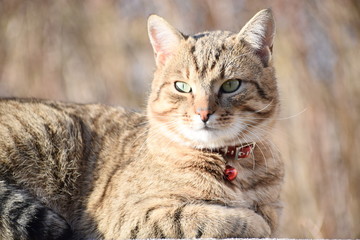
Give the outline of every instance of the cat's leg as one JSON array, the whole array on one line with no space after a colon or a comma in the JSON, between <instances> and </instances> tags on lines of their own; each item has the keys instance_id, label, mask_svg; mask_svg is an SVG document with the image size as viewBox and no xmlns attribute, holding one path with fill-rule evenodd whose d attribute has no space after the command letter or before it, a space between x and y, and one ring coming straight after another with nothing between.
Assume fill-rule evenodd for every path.
<instances>
[{"instance_id":1,"label":"cat's leg","mask_svg":"<svg viewBox=\"0 0 360 240\"><path fill-rule=\"evenodd\" d=\"M280 204L273 204L271 205L267 205L257 206L257 212L262 215L264 219L268 222L271 229L271 238L277 237L278 232L280 211L281 211L282 207Z\"/></svg>"},{"instance_id":2,"label":"cat's leg","mask_svg":"<svg viewBox=\"0 0 360 240\"><path fill-rule=\"evenodd\" d=\"M45 206L39 201L31 196L26 192L8 184L4 181L0 180L0 239L15 240L28 240L32 239L41 240L59 240L61 239L66 240L71 239L72 231L67 222L60 216L49 208Z\"/></svg>"},{"instance_id":3,"label":"cat's leg","mask_svg":"<svg viewBox=\"0 0 360 240\"><path fill-rule=\"evenodd\" d=\"M132 221L125 224L121 229L127 229L127 238L254 238L269 237L271 233L270 227L264 219L253 211L245 208L233 208L219 205L197 204L186 204L174 207L152 207L148 208L144 215L140 218L133 216L138 221Z\"/></svg>"}]
</instances>

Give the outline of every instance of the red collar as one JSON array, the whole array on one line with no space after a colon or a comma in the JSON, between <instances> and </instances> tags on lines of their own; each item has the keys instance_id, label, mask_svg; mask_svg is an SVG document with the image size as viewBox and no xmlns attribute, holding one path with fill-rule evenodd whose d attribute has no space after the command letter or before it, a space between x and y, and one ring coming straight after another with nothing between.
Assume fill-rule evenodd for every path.
<instances>
[{"instance_id":1,"label":"red collar","mask_svg":"<svg viewBox=\"0 0 360 240\"><path fill-rule=\"evenodd\" d=\"M224 156L224 158L238 160L242 158L246 158L250 156L252 153L256 143L252 142L253 143L248 143L237 146L230 146L221 148L216 150L216 151ZM228 181L232 181L236 178L238 174L238 170L230 165L226 165L226 167L224 171L224 178L228 180Z\"/></svg>"},{"instance_id":2,"label":"red collar","mask_svg":"<svg viewBox=\"0 0 360 240\"><path fill-rule=\"evenodd\" d=\"M238 160L241 158L245 158L249 157L255 147L256 143L254 142L250 143L248 143L236 146L229 146L221 148L216 150L216 152L220 153L225 157L228 159L231 159Z\"/></svg>"}]
</instances>

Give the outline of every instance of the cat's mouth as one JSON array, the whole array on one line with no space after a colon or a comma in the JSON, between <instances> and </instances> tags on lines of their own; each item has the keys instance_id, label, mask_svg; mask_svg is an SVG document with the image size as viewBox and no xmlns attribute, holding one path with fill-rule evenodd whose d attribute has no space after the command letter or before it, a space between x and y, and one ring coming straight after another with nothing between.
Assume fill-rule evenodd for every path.
<instances>
[{"instance_id":1,"label":"cat's mouth","mask_svg":"<svg viewBox=\"0 0 360 240\"><path fill-rule=\"evenodd\" d=\"M215 129L210 127L206 125L202 128L205 130L210 130L208 131L215 130Z\"/></svg>"},{"instance_id":2,"label":"cat's mouth","mask_svg":"<svg viewBox=\"0 0 360 240\"><path fill-rule=\"evenodd\" d=\"M206 125L204 125L204 126L200 128L194 129L193 130L195 134L197 133L201 133L216 134L216 135L221 134L224 130L225 129L221 129Z\"/></svg>"},{"instance_id":3,"label":"cat's mouth","mask_svg":"<svg viewBox=\"0 0 360 240\"><path fill-rule=\"evenodd\" d=\"M251 137L244 133L246 126L239 121L232 124L221 124L215 121L210 121L205 123L197 121L190 125L184 125L181 127L180 134L188 141L182 142L188 145L192 146L196 148L207 148L211 149L216 148L232 145L236 145L251 140Z\"/></svg>"},{"instance_id":4,"label":"cat's mouth","mask_svg":"<svg viewBox=\"0 0 360 240\"><path fill-rule=\"evenodd\" d=\"M204 123L200 124L195 124L190 127L195 131L201 131L205 130L210 131L217 131L222 129L219 129L214 126L212 126L212 124L207 123Z\"/></svg>"},{"instance_id":5,"label":"cat's mouth","mask_svg":"<svg viewBox=\"0 0 360 240\"><path fill-rule=\"evenodd\" d=\"M229 134L225 132L227 130L215 128L204 124L202 127L192 128L183 129L182 134L188 141L187 144L196 148L217 148L221 146L226 142L228 142Z\"/></svg>"},{"instance_id":6,"label":"cat's mouth","mask_svg":"<svg viewBox=\"0 0 360 240\"><path fill-rule=\"evenodd\" d=\"M204 130L213 131L218 130L218 129L211 127L206 124L203 124L205 125L201 128L197 130Z\"/></svg>"}]
</instances>

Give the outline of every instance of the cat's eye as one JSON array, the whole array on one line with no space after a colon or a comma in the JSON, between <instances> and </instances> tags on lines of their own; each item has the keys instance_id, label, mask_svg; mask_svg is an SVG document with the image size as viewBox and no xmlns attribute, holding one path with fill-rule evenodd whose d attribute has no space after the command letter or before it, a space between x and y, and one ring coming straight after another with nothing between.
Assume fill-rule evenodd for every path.
<instances>
[{"instance_id":1,"label":"cat's eye","mask_svg":"<svg viewBox=\"0 0 360 240\"><path fill-rule=\"evenodd\" d=\"M231 79L233 80L229 80L222 84L221 89L222 92L225 93L230 93L234 92L239 89L239 88L241 85L241 80L235 79Z\"/></svg>"},{"instance_id":2,"label":"cat's eye","mask_svg":"<svg viewBox=\"0 0 360 240\"><path fill-rule=\"evenodd\" d=\"M184 82L178 81L176 82L175 83L175 87L177 91L185 93L190 93L192 90L191 86L188 84Z\"/></svg>"}]
</instances>

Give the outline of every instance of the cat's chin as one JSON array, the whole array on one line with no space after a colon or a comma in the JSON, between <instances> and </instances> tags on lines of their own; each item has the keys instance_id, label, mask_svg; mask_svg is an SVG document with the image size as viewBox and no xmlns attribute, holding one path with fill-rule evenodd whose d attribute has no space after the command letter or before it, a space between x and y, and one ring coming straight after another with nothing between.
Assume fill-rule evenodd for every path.
<instances>
[{"instance_id":1,"label":"cat's chin","mask_svg":"<svg viewBox=\"0 0 360 240\"><path fill-rule=\"evenodd\" d=\"M160 124L157 129L157 130L152 133L157 142L161 139L164 143L168 144L173 143L181 145L198 149L217 149L228 146L233 146L255 141L260 137L253 133L253 136L257 136L256 139L251 138L251 136L247 136L243 134L241 130L244 128L241 124L232 127L219 129L208 127L201 127L195 129L186 126L182 126L177 129L177 131L169 130L166 125ZM160 133L164 138L159 135ZM238 131L234 131L235 128ZM159 145L159 142L155 143Z\"/></svg>"},{"instance_id":2,"label":"cat's chin","mask_svg":"<svg viewBox=\"0 0 360 240\"><path fill-rule=\"evenodd\" d=\"M185 144L192 147L199 149L216 149L221 148L226 146L237 145L247 141L246 139L242 139L242 141L237 137L236 133L228 131L209 128L205 128L197 130L190 130L182 132L184 136L188 140Z\"/></svg>"}]
</instances>

